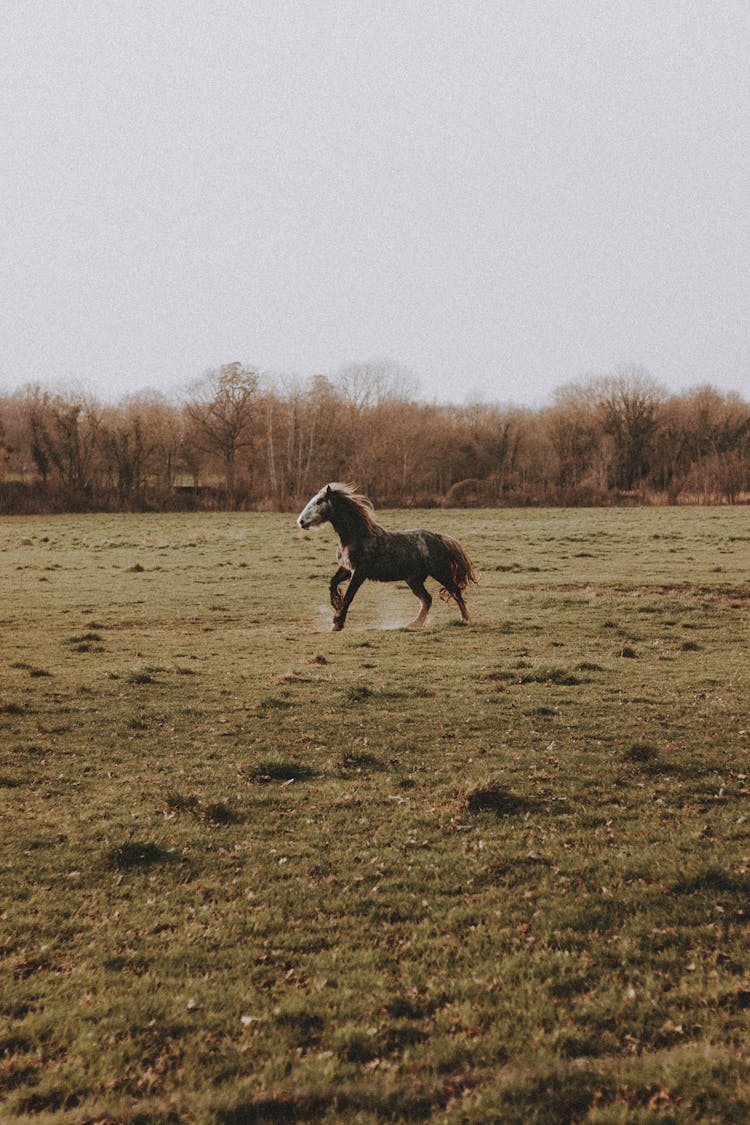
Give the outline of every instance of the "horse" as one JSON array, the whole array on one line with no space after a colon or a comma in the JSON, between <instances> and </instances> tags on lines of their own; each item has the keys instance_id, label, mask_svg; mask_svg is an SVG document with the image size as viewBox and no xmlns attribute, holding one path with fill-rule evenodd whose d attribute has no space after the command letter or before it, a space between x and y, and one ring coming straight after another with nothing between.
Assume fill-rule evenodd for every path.
<instances>
[{"instance_id":1,"label":"horse","mask_svg":"<svg viewBox=\"0 0 750 1125\"><path fill-rule=\"evenodd\" d=\"M366 578L381 582L404 581L421 602L420 611L408 628L420 628L426 623L433 599L424 587L425 580L430 576L440 583L440 596L446 601L453 599L458 606L463 624L471 620L462 595L469 582L478 582L473 566L463 547L454 538L426 530L388 531L376 520L373 503L353 485L332 482L324 486L307 504L296 520L299 529L308 530L330 522L338 538L337 560L339 567L329 584L330 599L334 612L332 631L342 631L352 601ZM347 579L349 584L343 597L338 587Z\"/></svg>"}]
</instances>

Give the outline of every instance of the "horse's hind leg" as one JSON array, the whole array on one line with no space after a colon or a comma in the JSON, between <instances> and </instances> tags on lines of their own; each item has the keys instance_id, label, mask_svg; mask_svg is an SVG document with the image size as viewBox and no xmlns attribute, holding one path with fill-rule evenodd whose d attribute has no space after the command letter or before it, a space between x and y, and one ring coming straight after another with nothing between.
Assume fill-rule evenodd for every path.
<instances>
[{"instance_id":1,"label":"horse's hind leg","mask_svg":"<svg viewBox=\"0 0 750 1125\"><path fill-rule=\"evenodd\" d=\"M350 577L351 572L344 567L340 567L329 583L330 599L332 607L336 612L340 612L343 602L343 598L339 590L340 584L345 580Z\"/></svg>"},{"instance_id":2,"label":"horse's hind leg","mask_svg":"<svg viewBox=\"0 0 750 1125\"><path fill-rule=\"evenodd\" d=\"M406 628L421 628L426 622L432 603L432 598L426 589L422 580L415 579L406 581L412 591L419 599L421 603L421 608L418 615Z\"/></svg>"},{"instance_id":3,"label":"horse's hind leg","mask_svg":"<svg viewBox=\"0 0 750 1125\"><path fill-rule=\"evenodd\" d=\"M452 583L446 587L455 600L460 610L462 621L467 624L470 620L470 617L459 587L453 583Z\"/></svg>"},{"instance_id":4,"label":"horse's hind leg","mask_svg":"<svg viewBox=\"0 0 750 1125\"><path fill-rule=\"evenodd\" d=\"M456 602L459 608L463 622L467 623L471 620L462 595L461 589L452 578L447 579L443 578L439 578L444 589Z\"/></svg>"}]
</instances>

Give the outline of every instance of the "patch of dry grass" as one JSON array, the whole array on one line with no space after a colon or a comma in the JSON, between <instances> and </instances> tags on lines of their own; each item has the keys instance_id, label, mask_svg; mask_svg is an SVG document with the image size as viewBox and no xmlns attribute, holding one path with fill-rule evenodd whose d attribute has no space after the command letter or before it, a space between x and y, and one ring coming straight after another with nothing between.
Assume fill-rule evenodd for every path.
<instances>
[{"instance_id":1,"label":"patch of dry grass","mask_svg":"<svg viewBox=\"0 0 750 1125\"><path fill-rule=\"evenodd\" d=\"M747 1078L748 740L747 610L750 576L742 510L386 513L390 527L423 523L463 541L481 572L470 629L454 629L455 608L435 603L430 627L421 633L376 626L413 617L414 598L406 588L364 586L342 634L328 634L327 577L333 570L333 543L325 533L300 542L289 517L265 515L69 517L7 520L0 531L0 788L2 835L0 1095L8 1121L415 1120L534 1122L651 1120L745 1122L750 1106Z\"/></svg>"}]
</instances>

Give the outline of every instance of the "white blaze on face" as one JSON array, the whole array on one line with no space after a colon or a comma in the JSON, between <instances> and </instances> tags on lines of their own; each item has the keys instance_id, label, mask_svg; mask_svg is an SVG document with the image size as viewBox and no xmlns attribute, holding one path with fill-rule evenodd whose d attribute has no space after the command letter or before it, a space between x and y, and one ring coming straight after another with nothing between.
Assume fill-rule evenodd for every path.
<instances>
[{"instance_id":1,"label":"white blaze on face","mask_svg":"<svg viewBox=\"0 0 750 1125\"><path fill-rule=\"evenodd\" d=\"M327 516L327 511L326 488L324 488L310 500L297 519L298 526L303 530L318 526L326 520Z\"/></svg>"}]
</instances>

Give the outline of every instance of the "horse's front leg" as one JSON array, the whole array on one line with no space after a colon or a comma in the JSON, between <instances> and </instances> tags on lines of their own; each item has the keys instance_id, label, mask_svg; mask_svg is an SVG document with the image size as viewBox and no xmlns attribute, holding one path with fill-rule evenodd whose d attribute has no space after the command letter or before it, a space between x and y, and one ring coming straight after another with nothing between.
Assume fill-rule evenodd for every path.
<instances>
[{"instance_id":1,"label":"horse's front leg","mask_svg":"<svg viewBox=\"0 0 750 1125\"><path fill-rule=\"evenodd\" d=\"M366 576L361 572L355 570L353 573L340 607L334 616L332 626L332 631L339 631L343 629L348 611L350 605L356 593L364 581Z\"/></svg>"},{"instance_id":2,"label":"horse's front leg","mask_svg":"<svg viewBox=\"0 0 750 1125\"><path fill-rule=\"evenodd\" d=\"M343 603L343 599L339 589L340 584L345 580L350 577L351 571L342 566L338 570L329 583L330 597L331 604L336 613L340 612Z\"/></svg>"}]
</instances>

